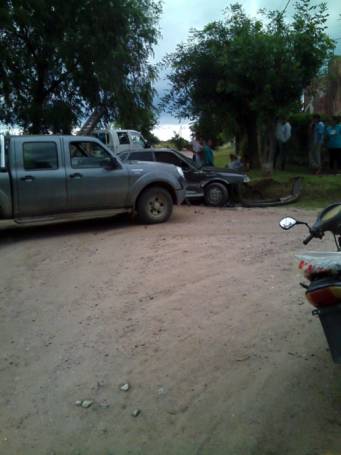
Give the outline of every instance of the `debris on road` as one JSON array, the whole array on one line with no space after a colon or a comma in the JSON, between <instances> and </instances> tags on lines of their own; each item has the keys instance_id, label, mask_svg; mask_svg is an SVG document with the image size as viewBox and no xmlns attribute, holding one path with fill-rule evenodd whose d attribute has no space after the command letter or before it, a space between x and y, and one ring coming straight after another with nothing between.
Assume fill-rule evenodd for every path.
<instances>
[{"instance_id":1,"label":"debris on road","mask_svg":"<svg viewBox=\"0 0 341 455\"><path fill-rule=\"evenodd\" d=\"M140 415L141 414L141 410L139 409L135 409L132 413L131 415L134 417L136 417Z\"/></svg>"},{"instance_id":2,"label":"debris on road","mask_svg":"<svg viewBox=\"0 0 341 455\"><path fill-rule=\"evenodd\" d=\"M120 390L126 392L130 389L130 384L128 383L126 383L120 386Z\"/></svg>"},{"instance_id":3,"label":"debris on road","mask_svg":"<svg viewBox=\"0 0 341 455\"><path fill-rule=\"evenodd\" d=\"M92 406L93 402L92 400L83 400L81 404L81 408L82 407L86 409Z\"/></svg>"}]
</instances>

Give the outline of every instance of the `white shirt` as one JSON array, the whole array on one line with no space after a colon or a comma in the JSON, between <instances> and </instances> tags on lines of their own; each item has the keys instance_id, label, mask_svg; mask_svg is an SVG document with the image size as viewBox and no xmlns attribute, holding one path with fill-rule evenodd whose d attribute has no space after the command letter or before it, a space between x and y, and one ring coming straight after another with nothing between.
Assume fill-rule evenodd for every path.
<instances>
[{"instance_id":1,"label":"white shirt","mask_svg":"<svg viewBox=\"0 0 341 455\"><path fill-rule=\"evenodd\" d=\"M194 153L198 154L201 151L202 147L198 140L193 140L192 142L192 146Z\"/></svg>"},{"instance_id":2,"label":"white shirt","mask_svg":"<svg viewBox=\"0 0 341 455\"><path fill-rule=\"evenodd\" d=\"M288 141L290 139L291 135L291 126L289 122L285 122L285 123L278 122L276 128L276 139L280 142L284 143Z\"/></svg>"}]
</instances>

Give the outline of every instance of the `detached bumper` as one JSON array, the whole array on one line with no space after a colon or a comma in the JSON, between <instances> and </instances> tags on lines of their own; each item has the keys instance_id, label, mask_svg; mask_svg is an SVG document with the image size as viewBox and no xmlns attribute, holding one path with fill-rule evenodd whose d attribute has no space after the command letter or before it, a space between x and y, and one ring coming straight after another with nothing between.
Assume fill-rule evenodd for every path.
<instances>
[{"instance_id":1,"label":"detached bumper","mask_svg":"<svg viewBox=\"0 0 341 455\"><path fill-rule=\"evenodd\" d=\"M177 189L176 192L176 201L178 205L182 204L184 201L186 197L186 189L184 188L182 189Z\"/></svg>"}]
</instances>

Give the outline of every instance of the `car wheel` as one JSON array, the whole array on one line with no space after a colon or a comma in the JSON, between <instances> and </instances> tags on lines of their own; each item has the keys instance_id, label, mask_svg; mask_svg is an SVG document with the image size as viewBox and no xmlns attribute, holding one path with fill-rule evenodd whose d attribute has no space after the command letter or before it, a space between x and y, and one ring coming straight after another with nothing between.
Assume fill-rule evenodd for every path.
<instances>
[{"instance_id":1,"label":"car wheel","mask_svg":"<svg viewBox=\"0 0 341 455\"><path fill-rule=\"evenodd\" d=\"M172 198L170 194L166 189L159 187L151 187L151 188L144 190L140 196L137 203L137 209L139 220L144 223L149 224L161 223L168 220L172 213L173 207L173 203Z\"/></svg>"},{"instance_id":2,"label":"car wheel","mask_svg":"<svg viewBox=\"0 0 341 455\"><path fill-rule=\"evenodd\" d=\"M226 204L229 198L229 195L228 190L226 186L220 183L211 183L206 186L204 196L205 204L209 206L215 206L215 207L227 205Z\"/></svg>"}]
</instances>

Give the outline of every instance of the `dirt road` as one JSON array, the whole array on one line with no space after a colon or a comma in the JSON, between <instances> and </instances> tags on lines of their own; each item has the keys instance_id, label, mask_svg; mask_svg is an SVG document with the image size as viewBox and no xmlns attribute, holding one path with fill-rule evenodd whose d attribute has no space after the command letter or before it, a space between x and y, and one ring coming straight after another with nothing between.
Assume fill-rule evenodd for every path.
<instances>
[{"instance_id":1,"label":"dirt road","mask_svg":"<svg viewBox=\"0 0 341 455\"><path fill-rule=\"evenodd\" d=\"M179 207L168 224L147 227L132 224L125 218L2 232L0 243L0 312L1 371L0 380L0 455L107 455L111 454L202 455L341 455L341 368L332 363L319 322L311 314L311 309L304 299L293 254L302 248L303 227L285 233L278 228L278 219L287 212L312 220L315 213L289 209L212 209L201 207ZM75 404L76 400L90 400L94 403L87 410ZM310 249L333 248L332 241L315 244ZM127 381L131 387L127 392L120 391L119 386ZM136 408L142 411L136 418L131 415Z\"/></svg>"}]
</instances>

